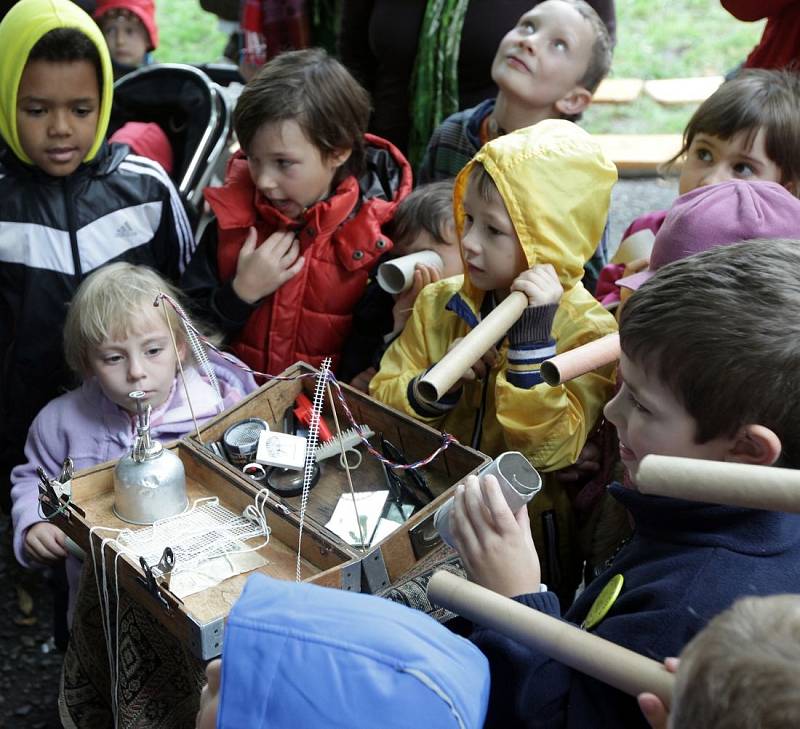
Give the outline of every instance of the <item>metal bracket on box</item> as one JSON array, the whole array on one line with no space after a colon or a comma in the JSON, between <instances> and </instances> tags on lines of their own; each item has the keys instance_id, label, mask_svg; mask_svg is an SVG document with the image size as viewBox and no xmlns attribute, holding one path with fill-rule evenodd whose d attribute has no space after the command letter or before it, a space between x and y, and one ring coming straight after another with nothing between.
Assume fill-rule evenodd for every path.
<instances>
[{"instance_id":1,"label":"metal bracket on box","mask_svg":"<svg viewBox=\"0 0 800 729\"><path fill-rule=\"evenodd\" d=\"M342 589L346 591L361 592L362 572L362 568L361 561L353 561L342 568Z\"/></svg>"},{"instance_id":2,"label":"metal bracket on box","mask_svg":"<svg viewBox=\"0 0 800 729\"><path fill-rule=\"evenodd\" d=\"M382 549L378 547L364 557L361 561L361 591L370 594L374 594L388 587L390 582L383 556Z\"/></svg>"},{"instance_id":3,"label":"metal bracket on box","mask_svg":"<svg viewBox=\"0 0 800 729\"><path fill-rule=\"evenodd\" d=\"M203 625L200 625L193 620L192 621L196 627L190 639L190 648L193 654L204 661L210 660L219 656L222 652L222 648L225 617L221 617Z\"/></svg>"}]
</instances>

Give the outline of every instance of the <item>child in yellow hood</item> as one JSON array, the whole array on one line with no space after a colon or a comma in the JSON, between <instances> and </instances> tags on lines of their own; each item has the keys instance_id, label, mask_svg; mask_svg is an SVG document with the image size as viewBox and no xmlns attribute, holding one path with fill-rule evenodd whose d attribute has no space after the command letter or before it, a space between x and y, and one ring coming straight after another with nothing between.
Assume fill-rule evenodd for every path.
<instances>
[{"instance_id":1,"label":"child in yellow hood","mask_svg":"<svg viewBox=\"0 0 800 729\"><path fill-rule=\"evenodd\" d=\"M428 285L419 295L407 327L386 353L369 391L381 401L445 431L493 457L508 449L523 452L541 472L551 472L574 463L613 389L613 367L603 368L552 389L540 380L540 362L617 330L615 320L582 286L583 267L605 226L616 169L586 132L566 120L546 120L495 139L484 146L457 177L454 193L454 209L466 273ZM422 375L499 303L513 289L526 293L530 303L518 322L451 392L435 403L420 398L417 385ZM534 499L532 523L535 541L543 556L544 581L566 598L577 583L580 559L574 556L574 525L567 495L556 481L546 477L543 491Z\"/></svg>"}]
</instances>

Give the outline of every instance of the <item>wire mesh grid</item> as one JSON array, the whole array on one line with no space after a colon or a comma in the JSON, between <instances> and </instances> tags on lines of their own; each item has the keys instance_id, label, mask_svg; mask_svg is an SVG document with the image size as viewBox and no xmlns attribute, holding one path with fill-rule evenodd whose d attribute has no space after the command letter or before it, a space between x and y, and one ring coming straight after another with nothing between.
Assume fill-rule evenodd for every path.
<instances>
[{"instance_id":1,"label":"wire mesh grid","mask_svg":"<svg viewBox=\"0 0 800 729\"><path fill-rule=\"evenodd\" d=\"M187 512L158 521L150 527L134 531L127 531L120 534L118 541L127 549L139 556L144 557L148 564L154 565L158 563L166 547L171 547L175 558L173 573L188 569L203 561L248 549L245 540L266 535L263 526L255 521L236 514L213 500L196 506Z\"/></svg>"}]
</instances>

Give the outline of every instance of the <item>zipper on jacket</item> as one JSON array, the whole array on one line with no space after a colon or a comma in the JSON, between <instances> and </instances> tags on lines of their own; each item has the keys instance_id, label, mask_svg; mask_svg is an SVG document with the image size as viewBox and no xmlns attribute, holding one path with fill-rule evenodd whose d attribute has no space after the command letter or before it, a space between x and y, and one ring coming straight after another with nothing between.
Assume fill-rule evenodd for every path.
<instances>
[{"instance_id":1,"label":"zipper on jacket","mask_svg":"<svg viewBox=\"0 0 800 729\"><path fill-rule=\"evenodd\" d=\"M558 531L555 513L552 509L542 514L542 524L545 546L545 552L547 571L547 577L545 582L554 589L558 588L562 582L559 563L559 548Z\"/></svg>"},{"instance_id":2,"label":"zipper on jacket","mask_svg":"<svg viewBox=\"0 0 800 729\"><path fill-rule=\"evenodd\" d=\"M63 178L63 187L65 202L65 206L74 270L74 274L79 282L83 280L83 275L77 238L76 228L75 213L70 190L69 177Z\"/></svg>"}]
</instances>

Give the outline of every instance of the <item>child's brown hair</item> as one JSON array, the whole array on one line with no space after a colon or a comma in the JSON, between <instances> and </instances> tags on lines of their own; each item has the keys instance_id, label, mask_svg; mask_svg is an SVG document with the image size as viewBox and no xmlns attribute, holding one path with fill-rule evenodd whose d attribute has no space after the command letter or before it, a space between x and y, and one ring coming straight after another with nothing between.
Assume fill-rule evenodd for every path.
<instances>
[{"instance_id":1,"label":"child's brown hair","mask_svg":"<svg viewBox=\"0 0 800 729\"><path fill-rule=\"evenodd\" d=\"M234 128L242 149L247 153L253 139L260 128L265 124L292 120L297 122L311 143L317 147L324 159L343 149L351 149L351 155L334 178L335 185L350 174L358 176L365 170L365 145L363 136L366 131L370 112L369 95L341 63L327 54L322 48L284 52L268 62L244 88L238 100L233 116Z\"/></svg>"},{"instance_id":2,"label":"child's brown hair","mask_svg":"<svg viewBox=\"0 0 800 729\"><path fill-rule=\"evenodd\" d=\"M800 74L793 71L780 70L748 69L735 78L724 83L695 110L684 131L682 149L666 165L671 165L687 153L697 134L706 134L727 140L740 132L747 132L747 146L751 146L758 131L763 128L766 154L781 170L781 184L794 183L794 194L800 194L800 134Z\"/></svg>"},{"instance_id":3,"label":"child's brown hair","mask_svg":"<svg viewBox=\"0 0 800 729\"><path fill-rule=\"evenodd\" d=\"M772 430L782 442L781 466L800 468L800 370L800 278L800 240L753 240L704 251L664 266L627 300L620 319L620 343L625 355L660 379L696 422L696 443L704 443L718 436L732 437L744 424L760 424Z\"/></svg>"},{"instance_id":4,"label":"child's brown hair","mask_svg":"<svg viewBox=\"0 0 800 729\"><path fill-rule=\"evenodd\" d=\"M450 179L431 183L418 187L399 203L390 226L392 236L397 246L409 243L424 230L437 242L445 244L449 242L445 233L446 227L454 223L453 208L453 198L454 180Z\"/></svg>"}]
</instances>

